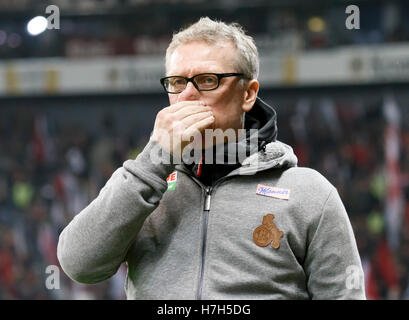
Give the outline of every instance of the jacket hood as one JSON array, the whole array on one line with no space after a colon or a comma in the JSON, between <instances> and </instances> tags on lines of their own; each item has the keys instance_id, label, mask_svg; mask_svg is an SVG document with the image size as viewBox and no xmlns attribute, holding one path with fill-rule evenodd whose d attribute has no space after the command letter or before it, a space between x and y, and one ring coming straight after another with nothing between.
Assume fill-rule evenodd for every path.
<instances>
[{"instance_id":1,"label":"jacket hood","mask_svg":"<svg viewBox=\"0 0 409 320\"><path fill-rule=\"evenodd\" d=\"M275 141L267 144L263 149L258 152L253 154L244 160L241 167L238 169L242 175L251 174L265 170L274 168L281 169L285 169L297 166L298 160L296 156L293 151L292 147L286 144L279 141Z\"/></svg>"},{"instance_id":2,"label":"jacket hood","mask_svg":"<svg viewBox=\"0 0 409 320\"><path fill-rule=\"evenodd\" d=\"M245 122L244 127L246 131L246 136L236 142L228 143L224 144L224 151L225 160L236 158L237 153L245 154L249 156L265 148L268 143L276 141L278 132L277 125L277 116L275 110L261 99L258 96L253 107L249 112L245 113ZM237 159L241 164L244 159ZM235 144L235 148L231 148L231 144Z\"/></svg>"},{"instance_id":3,"label":"jacket hood","mask_svg":"<svg viewBox=\"0 0 409 320\"><path fill-rule=\"evenodd\" d=\"M242 162L242 166L237 170L240 170L240 174L253 174L256 172L274 168L281 168L283 169L297 166L298 160L293 151L292 147L277 140L278 131L277 124L277 114L273 107L272 107L261 99L257 97L257 101L251 111L246 114L245 125L246 129L258 128L258 151L249 154L251 155Z\"/></svg>"},{"instance_id":4,"label":"jacket hood","mask_svg":"<svg viewBox=\"0 0 409 320\"><path fill-rule=\"evenodd\" d=\"M253 107L250 111L245 114L245 127L247 130L252 129L257 129L258 133L259 149L263 148L266 145L271 142L276 141L278 133L277 122L277 117L276 112L273 107L269 105L261 99L258 96Z\"/></svg>"}]
</instances>

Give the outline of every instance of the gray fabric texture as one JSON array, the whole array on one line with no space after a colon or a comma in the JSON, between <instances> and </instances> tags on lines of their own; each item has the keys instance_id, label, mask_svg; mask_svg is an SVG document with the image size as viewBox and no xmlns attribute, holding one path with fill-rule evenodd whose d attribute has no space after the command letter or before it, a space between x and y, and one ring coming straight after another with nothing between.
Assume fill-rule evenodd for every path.
<instances>
[{"instance_id":1,"label":"gray fabric texture","mask_svg":"<svg viewBox=\"0 0 409 320\"><path fill-rule=\"evenodd\" d=\"M246 159L242 166L216 182L211 191L210 209L206 215L204 209L206 195L205 186L195 179L183 165L163 165L152 159L156 149L165 154L156 141L151 140L136 160L127 160L112 176L96 198L73 219L60 235L57 252L61 267L70 278L81 283L96 283L114 275L122 262L127 262L128 272L125 287L127 299L365 299L362 267L350 221L336 189L319 173L313 169L297 167L297 159L291 147L279 141L269 143L266 148ZM253 231L262 224L263 217L270 212L275 215L274 224L284 233L278 248L257 246L253 240ZM258 184L291 190L288 200L264 196L256 193ZM175 190L167 190L166 178L174 171L178 172ZM352 275L348 270L359 272Z\"/></svg>"}]
</instances>

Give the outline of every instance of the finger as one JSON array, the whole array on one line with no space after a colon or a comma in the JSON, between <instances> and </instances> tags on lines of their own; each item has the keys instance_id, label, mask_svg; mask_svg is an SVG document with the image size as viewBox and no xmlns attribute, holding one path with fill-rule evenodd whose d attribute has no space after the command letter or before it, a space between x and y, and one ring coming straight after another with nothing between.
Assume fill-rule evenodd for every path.
<instances>
[{"instance_id":1,"label":"finger","mask_svg":"<svg viewBox=\"0 0 409 320\"><path fill-rule=\"evenodd\" d=\"M188 106L203 106L205 105L203 101L193 100L195 101L185 101L179 102L169 106L168 108L169 112L171 112L173 113L178 111L179 110Z\"/></svg>"},{"instance_id":2,"label":"finger","mask_svg":"<svg viewBox=\"0 0 409 320\"><path fill-rule=\"evenodd\" d=\"M193 124L185 130L181 138L185 140L197 134L197 132L202 132L204 129L212 127L215 120L213 116L209 116Z\"/></svg>"},{"instance_id":3,"label":"finger","mask_svg":"<svg viewBox=\"0 0 409 320\"><path fill-rule=\"evenodd\" d=\"M194 106L190 105L177 111L173 113L176 118L178 119L182 119L195 114L208 112L211 111L211 108L207 106L195 105Z\"/></svg>"},{"instance_id":4,"label":"finger","mask_svg":"<svg viewBox=\"0 0 409 320\"><path fill-rule=\"evenodd\" d=\"M213 116L213 113L210 111L206 112L202 112L190 115L180 120L181 125L185 128L188 128L194 124L206 118Z\"/></svg>"}]
</instances>

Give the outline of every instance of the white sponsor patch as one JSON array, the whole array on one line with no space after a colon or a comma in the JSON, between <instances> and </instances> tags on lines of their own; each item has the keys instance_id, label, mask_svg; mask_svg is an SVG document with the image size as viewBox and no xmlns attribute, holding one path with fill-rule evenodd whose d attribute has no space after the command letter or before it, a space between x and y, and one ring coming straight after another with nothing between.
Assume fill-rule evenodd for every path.
<instances>
[{"instance_id":1,"label":"white sponsor patch","mask_svg":"<svg viewBox=\"0 0 409 320\"><path fill-rule=\"evenodd\" d=\"M290 189L266 186L267 185L258 184L256 192L256 194L281 199L288 200L290 195Z\"/></svg>"}]
</instances>

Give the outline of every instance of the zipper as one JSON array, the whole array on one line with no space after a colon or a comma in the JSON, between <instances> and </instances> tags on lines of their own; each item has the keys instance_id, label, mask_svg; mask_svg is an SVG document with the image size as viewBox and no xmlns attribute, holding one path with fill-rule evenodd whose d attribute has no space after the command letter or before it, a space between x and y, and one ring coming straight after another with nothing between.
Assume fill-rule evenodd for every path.
<instances>
[{"instance_id":1,"label":"zipper","mask_svg":"<svg viewBox=\"0 0 409 320\"><path fill-rule=\"evenodd\" d=\"M196 297L197 300L201 300L202 296L204 270L204 268L206 257L207 234L209 213L211 202L211 197L212 187L207 186L205 190L206 194L205 193L205 198L203 212L202 236L202 241L201 260L199 272L199 279L197 292Z\"/></svg>"},{"instance_id":2,"label":"zipper","mask_svg":"<svg viewBox=\"0 0 409 320\"><path fill-rule=\"evenodd\" d=\"M204 272L204 267L206 258L207 236L208 223L209 215L211 204L211 194L220 183L230 178L235 175L230 173L227 175L219 179L211 186L206 186L195 177L186 169L182 167L180 167L175 169L186 174L201 187L201 188L205 190L205 199L203 209L202 239L201 261L199 268L199 277L198 286L196 294L196 299L201 301L202 297L203 282Z\"/></svg>"}]
</instances>

